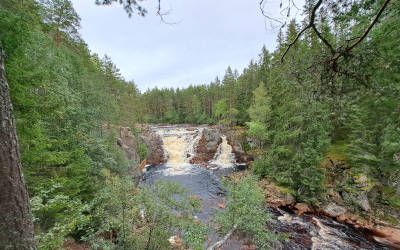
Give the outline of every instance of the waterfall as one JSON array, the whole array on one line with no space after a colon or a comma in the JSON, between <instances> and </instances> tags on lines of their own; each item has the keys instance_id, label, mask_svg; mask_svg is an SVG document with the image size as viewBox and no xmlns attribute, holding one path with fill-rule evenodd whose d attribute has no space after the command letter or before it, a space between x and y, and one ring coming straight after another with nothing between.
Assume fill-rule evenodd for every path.
<instances>
[{"instance_id":1,"label":"waterfall","mask_svg":"<svg viewBox=\"0 0 400 250\"><path fill-rule=\"evenodd\" d=\"M169 166L165 171L167 175L182 175L189 174L193 170L193 166L189 163L191 158L194 156L195 148L201 136L202 128L189 128L170 126L165 127L155 127L153 128L156 132L161 138L163 142L163 147L165 154L167 158L166 166Z\"/></svg>"},{"instance_id":2,"label":"waterfall","mask_svg":"<svg viewBox=\"0 0 400 250\"><path fill-rule=\"evenodd\" d=\"M232 150L232 146L228 144L226 136L221 136L222 140L221 144L219 145L216 153L214 157L214 159L209 162L210 164L220 166L218 167L226 168L233 167L235 163L235 158Z\"/></svg>"}]
</instances>

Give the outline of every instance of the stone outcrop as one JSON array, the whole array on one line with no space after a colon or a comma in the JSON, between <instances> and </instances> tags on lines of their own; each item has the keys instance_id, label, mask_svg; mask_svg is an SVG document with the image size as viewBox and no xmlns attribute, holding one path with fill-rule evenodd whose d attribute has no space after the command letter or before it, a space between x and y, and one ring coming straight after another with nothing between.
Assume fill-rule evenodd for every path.
<instances>
[{"instance_id":1,"label":"stone outcrop","mask_svg":"<svg viewBox=\"0 0 400 250\"><path fill-rule=\"evenodd\" d=\"M295 211L297 215L301 215L305 213L308 213L313 211L308 204L304 203L297 203L294 207Z\"/></svg>"},{"instance_id":2,"label":"stone outcrop","mask_svg":"<svg viewBox=\"0 0 400 250\"><path fill-rule=\"evenodd\" d=\"M228 142L232 147L232 152L234 153L236 162L239 164L243 164L247 165L255 159L250 155L245 153L245 152L242 145L247 141L246 135L245 134L245 130L242 128L228 128L230 129L225 129L224 132L226 134Z\"/></svg>"},{"instance_id":3,"label":"stone outcrop","mask_svg":"<svg viewBox=\"0 0 400 250\"><path fill-rule=\"evenodd\" d=\"M372 237L377 241L384 244L389 245L395 249L400 249L400 229L388 227L380 226L377 227L373 228L372 230L375 235Z\"/></svg>"},{"instance_id":4,"label":"stone outcrop","mask_svg":"<svg viewBox=\"0 0 400 250\"><path fill-rule=\"evenodd\" d=\"M264 191L265 189L265 198L268 206L275 208L289 206L293 206L295 203L295 198L288 192L284 192L277 186L271 182L268 181L264 179L259 182L260 186Z\"/></svg>"},{"instance_id":5,"label":"stone outcrop","mask_svg":"<svg viewBox=\"0 0 400 250\"><path fill-rule=\"evenodd\" d=\"M148 153L146 159L146 163L150 165L155 165L159 164L164 163L166 162L166 158L164 154L163 143L162 138L156 133L150 129L151 128L147 126L143 126L139 129L141 129L141 137L145 143L148 149Z\"/></svg>"},{"instance_id":6,"label":"stone outcrop","mask_svg":"<svg viewBox=\"0 0 400 250\"><path fill-rule=\"evenodd\" d=\"M340 222L345 223L354 227L370 231L376 241L392 247L395 249L400 249L400 229L376 220L367 220L356 214L349 212L347 208L343 205L343 201L338 193L331 191L327 193L331 196L336 199L318 208L311 207L304 203L296 203L295 198L285 190L271 182L264 179L259 182L260 187L264 189L266 201L268 206L273 208L286 207L291 209L299 215L306 213L312 214L313 213L323 214L327 216L335 219Z\"/></svg>"},{"instance_id":7,"label":"stone outcrop","mask_svg":"<svg viewBox=\"0 0 400 250\"><path fill-rule=\"evenodd\" d=\"M321 211L325 214L331 217L337 217L346 213L347 211L347 209L345 207L337 205L338 204L332 203L330 203L325 206L322 207Z\"/></svg>"},{"instance_id":8,"label":"stone outcrop","mask_svg":"<svg viewBox=\"0 0 400 250\"><path fill-rule=\"evenodd\" d=\"M120 127L119 132L119 138L117 138L117 145L121 147L125 154L127 159L130 161L129 170L128 168L129 173L133 178L137 184L139 181L141 174L140 168L137 167L138 162L139 164L140 158L138 154L138 148L137 139L132 133L131 129L128 127Z\"/></svg>"},{"instance_id":9,"label":"stone outcrop","mask_svg":"<svg viewBox=\"0 0 400 250\"><path fill-rule=\"evenodd\" d=\"M202 130L202 134L200 139L198 142L194 152L195 155L190 159L190 163L195 164L206 165L208 161L210 161L214 156L215 155L219 145L222 141L221 137L222 135L219 129L215 128L205 128Z\"/></svg>"}]
</instances>

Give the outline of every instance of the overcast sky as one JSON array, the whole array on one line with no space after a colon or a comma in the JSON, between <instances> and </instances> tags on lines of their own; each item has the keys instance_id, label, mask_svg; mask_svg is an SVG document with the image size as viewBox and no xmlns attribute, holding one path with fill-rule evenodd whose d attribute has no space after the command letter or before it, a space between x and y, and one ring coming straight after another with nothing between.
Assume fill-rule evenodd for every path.
<instances>
[{"instance_id":1,"label":"overcast sky","mask_svg":"<svg viewBox=\"0 0 400 250\"><path fill-rule=\"evenodd\" d=\"M269 50L274 50L276 43L277 27L272 27L263 17L260 12L257 0L166 0L162 1L163 10L170 10L170 14L164 18L168 21L177 23L172 26L161 22L160 18L155 15L155 6L147 6L149 13L145 18L137 16L128 17L122 8L117 4L110 6L98 6L94 4L94 0L72 0L75 8L81 19L81 26L80 33L92 52L97 52L101 57L105 54L109 55L120 70L125 80L134 80L142 91L156 86L161 87L183 87L192 84L208 83L217 76L221 77L228 65L242 71L252 58L256 59L264 43ZM277 16L280 0L268 0L266 10L269 14Z\"/></svg>"}]
</instances>

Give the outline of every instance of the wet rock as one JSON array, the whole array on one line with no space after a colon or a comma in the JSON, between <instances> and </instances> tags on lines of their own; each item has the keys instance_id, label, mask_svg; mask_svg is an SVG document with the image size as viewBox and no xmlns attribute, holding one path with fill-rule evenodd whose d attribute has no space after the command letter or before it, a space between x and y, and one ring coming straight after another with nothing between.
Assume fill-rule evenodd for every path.
<instances>
[{"instance_id":1,"label":"wet rock","mask_svg":"<svg viewBox=\"0 0 400 250\"><path fill-rule=\"evenodd\" d=\"M139 168L139 169L141 172L145 171L146 166L147 164L147 160L145 159L140 163Z\"/></svg>"},{"instance_id":2,"label":"wet rock","mask_svg":"<svg viewBox=\"0 0 400 250\"><path fill-rule=\"evenodd\" d=\"M301 215L305 213L311 212L313 210L307 205L309 204L303 203L298 203L293 207L296 209L296 213L297 215Z\"/></svg>"},{"instance_id":3,"label":"wet rock","mask_svg":"<svg viewBox=\"0 0 400 250\"><path fill-rule=\"evenodd\" d=\"M329 216L333 217L337 217L346 213L347 211L347 209L345 207L337 205L338 204L333 203L329 203L329 204L322 208L322 211Z\"/></svg>"},{"instance_id":4,"label":"wet rock","mask_svg":"<svg viewBox=\"0 0 400 250\"><path fill-rule=\"evenodd\" d=\"M232 151L235 156L235 159L238 164L242 164L247 165L251 162L254 161L254 157L246 153L243 149L243 145L247 143L248 143L245 130L242 128L236 127L234 128L226 129L224 130L224 134L226 134L228 143L232 146Z\"/></svg>"},{"instance_id":5,"label":"wet rock","mask_svg":"<svg viewBox=\"0 0 400 250\"><path fill-rule=\"evenodd\" d=\"M160 164L165 162L166 160L163 147L162 148L163 143L161 137L147 126L143 126L141 129L141 137L145 143L148 149L147 162L147 164L154 165Z\"/></svg>"},{"instance_id":6,"label":"wet rock","mask_svg":"<svg viewBox=\"0 0 400 250\"><path fill-rule=\"evenodd\" d=\"M262 189L264 189L265 196L267 203L268 206L275 208L286 206L293 206L295 202L295 198L288 192L287 191L264 179L259 182L260 185Z\"/></svg>"},{"instance_id":7,"label":"wet rock","mask_svg":"<svg viewBox=\"0 0 400 250\"><path fill-rule=\"evenodd\" d=\"M396 249L400 249L400 229L391 226L385 225L380 225L379 221L372 221L364 219L357 215L347 212L335 218L340 222L342 222L351 225L355 228L359 228L367 230L373 233L373 237L376 241L386 245L388 245Z\"/></svg>"},{"instance_id":8,"label":"wet rock","mask_svg":"<svg viewBox=\"0 0 400 250\"><path fill-rule=\"evenodd\" d=\"M201 137L198 142L194 152L194 156L190 159L190 163L195 164L206 166L208 161L209 161L213 158L217 151L219 144L221 144L222 140L222 134L217 130L219 129L207 128L202 129L202 133Z\"/></svg>"},{"instance_id":9,"label":"wet rock","mask_svg":"<svg viewBox=\"0 0 400 250\"><path fill-rule=\"evenodd\" d=\"M374 228L373 231L375 235L373 238L377 241L384 244L388 245L394 248L395 249L400 249L400 229L395 228L378 226L379 227Z\"/></svg>"},{"instance_id":10,"label":"wet rock","mask_svg":"<svg viewBox=\"0 0 400 250\"><path fill-rule=\"evenodd\" d=\"M217 149L219 144L221 143L221 136L222 136L221 132L217 129L204 128L203 131L203 135L205 142L205 146L208 151L213 151Z\"/></svg>"}]
</instances>

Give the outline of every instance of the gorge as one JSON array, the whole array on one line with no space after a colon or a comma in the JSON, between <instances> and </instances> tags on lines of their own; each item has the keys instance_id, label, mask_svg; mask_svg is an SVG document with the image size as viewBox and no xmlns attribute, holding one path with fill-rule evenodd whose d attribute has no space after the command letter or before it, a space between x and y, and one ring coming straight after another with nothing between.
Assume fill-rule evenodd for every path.
<instances>
[{"instance_id":1,"label":"gorge","mask_svg":"<svg viewBox=\"0 0 400 250\"><path fill-rule=\"evenodd\" d=\"M167 180L177 182L189 191L190 195L199 197L201 204L201 210L197 215L199 219L206 223L210 222L217 211L224 209L224 199L226 192L220 180L235 172L240 172L242 168L236 164L235 156L232 152L232 146L228 144L226 137L218 127L181 125L150 125L150 131L161 138L165 159L165 163L146 166L143 175L143 184L151 184L158 180ZM267 202L265 212L271 214L271 220L267 222L267 227L277 235L282 234L286 238L275 245L276 249L389 249L391 248L374 240L372 232L347 225L321 214L311 213L296 216L295 209L288 206L278 207L272 207ZM190 163L192 159L197 157L197 149L205 145L199 145L200 140L214 147L214 156L204 162ZM223 244L221 248L227 250L242 249L244 242L239 235L234 235ZM208 245L220 239L214 231L209 237ZM207 136L208 141L203 138L204 134L213 134L217 136Z\"/></svg>"}]
</instances>

